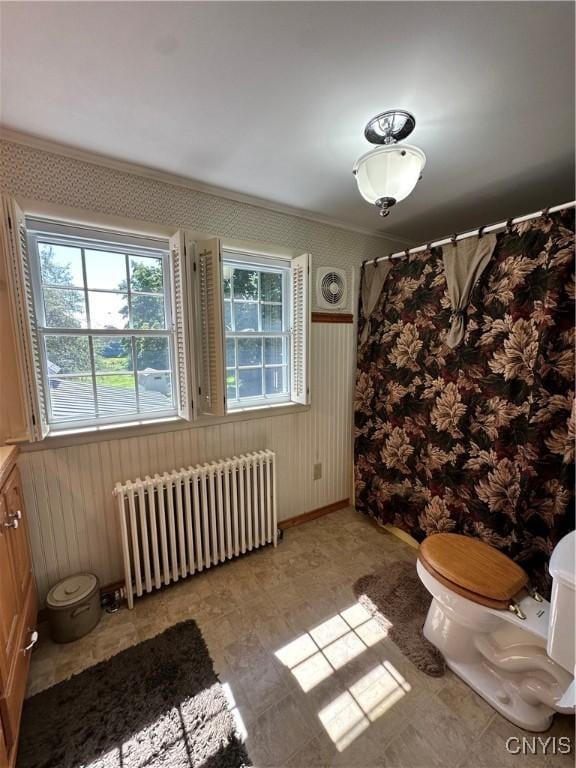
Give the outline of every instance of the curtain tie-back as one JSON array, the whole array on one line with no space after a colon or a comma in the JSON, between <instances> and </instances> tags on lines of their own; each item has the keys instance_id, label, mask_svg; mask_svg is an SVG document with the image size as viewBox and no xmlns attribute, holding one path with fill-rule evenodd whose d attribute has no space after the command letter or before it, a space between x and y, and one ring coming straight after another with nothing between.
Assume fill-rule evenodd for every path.
<instances>
[{"instance_id":1,"label":"curtain tie-back","mask_svg":"<svg viewBox=\"0 0 576 768\"><path fill-rule=\"evenodd\" d=\"M360 290L361 308L361 313L365 320L365 324L358 343L361 347L365 345L370 335L370 319L380 302L382 290L387 277L392 267L392 261L386 261L377 263L366 263L362 269Z\"/></svg>"},{"instance_id":2,"label":"curtain tie-back","mask_svg":"<svg viewBox=\"0 0 576 768\"><path fill-rule=\"evenodd\" d=\"M474 284L477 282L490 260L496 244L496 238L494 234L484 235L480 238L470 238L453 242L449 245L442 248L442 254L447 284L447 291L451 304L451 325L446 338L446 342L449 347L454 348L460 344L464 337L465 331L466 311Z\"/></svg>"}]
</instances>

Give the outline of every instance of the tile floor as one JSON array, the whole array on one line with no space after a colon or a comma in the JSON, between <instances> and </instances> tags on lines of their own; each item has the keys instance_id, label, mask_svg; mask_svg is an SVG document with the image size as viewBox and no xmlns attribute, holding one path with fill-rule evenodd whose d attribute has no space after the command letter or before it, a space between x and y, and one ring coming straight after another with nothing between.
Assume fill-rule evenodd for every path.
<instances>
[{"instance_id":1,"label":"tile floor","mask_svg":"<svg viewBox=\"0 0 576 768\"><path fill-rule=\"evenodd\" d=\"M356 578L399 560L415 560L415 550L349 508L288 531L276 550L267 547L140 600L133 609L105 615L92 634L74 643L58 646L43 638L33 656L28 693L33 694L129 646L154 635L177 621L193 618L200 624L217 672L226 688L255 767L320 768L331 766L345 768L506 768L510 766L572 766L574 755L514 755L507 752L506 741L511 737L529 736L502 718L450 672L437 680L421 674L399 651L371 617L355 602L352 586ZM573 719L557 716L549 735L574 737Z\"/></svg>"}]
</instances>

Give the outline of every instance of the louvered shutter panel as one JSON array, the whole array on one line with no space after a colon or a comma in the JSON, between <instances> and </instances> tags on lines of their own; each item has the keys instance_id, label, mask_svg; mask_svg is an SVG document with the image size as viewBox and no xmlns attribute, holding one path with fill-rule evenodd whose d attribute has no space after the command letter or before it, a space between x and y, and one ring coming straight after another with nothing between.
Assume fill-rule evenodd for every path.
<instances>
[{"instance_id":1,"label":"louvered shutter panel","mask_svg":"<svg viewBox=\"0 0 576 768\"><path fill-rule=\"evenodd\" d=\"M47 413L40 348L41 340L38 333L33 291L33 277L31 268L24 214L13 198L2 196L3 236L7 265L7 274L16 338L16 344L24 388L24 398L26 413L28 439L33 442L42 440L48 433Z\"/></svg>"},{"instance_id":2,"label":"louvered shutter panel","mask_svg":"<svg viewBox=\"0 0 576 768\"><path fill-rule=\"evenodd\" d=\"M292 304L291 309L292 319L291 338L292 342L291 357L291 401L305 405L310 402L309 373L309 354L310 316L309 291L309 254L304 254L292 259Z\"/></svg>"},{"instance_id":3,"label":"louvered shutter panel","mask_svg":"<svg viewBox=\"0 0 576 768\"><path fill-rule=\"evenodd\" d=\"M174 373L176 385L178 416L189 421L193 418L192 407L192 388L190 362L189 327L189 314L191 310L188 298L190 291L189 271L191 264L186 249L184 232L178 231L170 240L171 269L172 275L172 303L174 319L175 337L175 354Z\"/></svg>"},{"instance_id":4,"label":"louvered shutter panel","mask_svg":"<svg viewBox=\"0 0 576 768\"><path fill-rule=\"evenodd\" d=\"M195 338L199 411L200 415L222 416L226 413L224 357L224 335L221 256L219 238L195 241L195 268L194 277L196 285L195 295L196 299L196 323Z\"/></svg>"}]
</instances>

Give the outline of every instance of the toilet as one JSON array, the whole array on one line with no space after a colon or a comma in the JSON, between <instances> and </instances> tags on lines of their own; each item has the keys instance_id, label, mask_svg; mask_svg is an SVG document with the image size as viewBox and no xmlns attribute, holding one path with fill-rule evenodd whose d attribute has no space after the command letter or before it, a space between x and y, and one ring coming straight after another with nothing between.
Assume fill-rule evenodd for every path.
<instances>
[{"instance_id":1,"label":"toilet","mask_svg":"<svg viewBox=\"0 0 576 768\"><path fill-rule=\"evenodd\" d=\"M424 635L444 656L447 666L508 720L528 731L539 732L549 729L555 712L574 713L576 704L576 687L574 681L575 649L575 575L576 531L563 538L554 549L549 565L553 583L550 603L530 588L528 576L522 568L501 552L476 538L450 533L433 534L420 545L417 564L419 577L433 598L424 626Z\"/></svg>"}]
</instances>

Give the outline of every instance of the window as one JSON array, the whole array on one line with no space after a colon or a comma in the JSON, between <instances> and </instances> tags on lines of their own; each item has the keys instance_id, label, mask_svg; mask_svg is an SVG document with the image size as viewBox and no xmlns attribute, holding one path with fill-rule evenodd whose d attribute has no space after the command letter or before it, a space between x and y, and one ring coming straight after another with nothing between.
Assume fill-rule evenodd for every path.
<instances>
[{"instance_id":1,"label":"window","mask_svg":"<svg viewBox=\"0 0 576 768\"><path fill-rule=\"evenodd\" d=\"M254 257L246 256L244 260L236 253L223 251L223 280L227 402L229 411L239 407L268 405L290 401L290 304L289 300L290 274L290 261L270 261L262 263L254 263Z\"/></svg>"},{"instance_id":2,"label":"window","mask_svg":"<svg viewBox=\"0 0 576 768\"><path fill-rule=\"evenodd\" d=\"M171 311L168 243L77 228L28 219L26 227L39 362L46 424L54 431L103 424L161 418L176 415L173 375L174 344Z\"/></svg>"},{"instance_id":3,"label":"window","mask_svg":"<svg viewBox=\"0 0 576 768\"><path fill-rule=\"evenodd\" d=\"M309 334L308 255L282 259L228 250L222 255L220 240L181 230L166 239L25 216L13 198L2 196L2 230L6 247L9 291L15 327L29 441L42 440L47 434L178 417L190 421L212 417L223 417L236 409L309 402L308 367Z\"/></svg>"}]
</instances>

